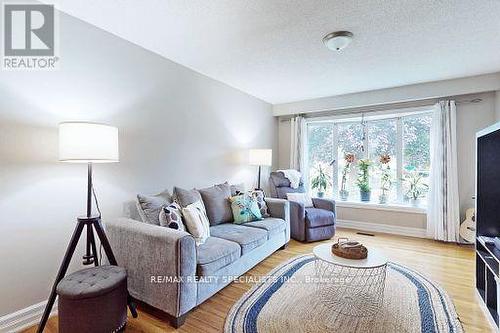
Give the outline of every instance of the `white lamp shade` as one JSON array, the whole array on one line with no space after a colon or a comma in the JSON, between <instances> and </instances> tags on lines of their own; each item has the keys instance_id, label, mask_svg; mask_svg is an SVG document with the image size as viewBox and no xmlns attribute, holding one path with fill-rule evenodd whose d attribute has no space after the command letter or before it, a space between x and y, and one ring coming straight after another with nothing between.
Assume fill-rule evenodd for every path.
<instances>
[{"instance_id":1,"label":"white lamp shade","mask_svg":"<svg viewBox=\"0 0 500 333\"><path fill-rule=\"evenodd\" d=\"M59 161L78 163L104 163L119 162L118 128L102 124L82 122L64 122L59 124Z\"/></svg>"},{"instance_id":2,"label":"white lamp shade","mask_svg":"<svg viewBox=\"0 0 500 333\"><path fill-rule=\"evenodd\" d=\"M271 166L272 164L272 150L270 149L251 149L249 153L249 161L250 165L265 166Z\"/></svg>"}]
</instances>

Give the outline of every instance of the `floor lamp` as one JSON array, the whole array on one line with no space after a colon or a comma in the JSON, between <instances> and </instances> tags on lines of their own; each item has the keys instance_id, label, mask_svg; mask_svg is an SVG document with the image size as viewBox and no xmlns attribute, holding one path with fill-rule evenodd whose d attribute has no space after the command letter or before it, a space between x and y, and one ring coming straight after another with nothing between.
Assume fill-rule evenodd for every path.
<instances>
[{"instance_id":1,"label":"floor lamp","mask_svg":"<svg viewBox=\"0 0 500 333\"><path fill-rule=\"evenodd\" d=\"M77 223L51 291L46 307L38 328L37 332L43 332L56 298L56 289L58 284L64 277L84 228L86 232L86 249L83 258L83 265L99 265L97 249L94 233L95 231L111 265L118 265L115 258L101 222L101 215L92 215L92 202L94 198L92 171L92 164L97 163L108 163L119 162L118 131L116 127L100 124L84 122L64 122L59 125L59 160L63 162L87 164L87 211L85 216L77 218ZM136 308L129 294L127 302L133 317L137 317Z\"/></svg>"},{"instance_id":2,"label":"floor lamp","mask_svg":"<svg viewBox=\"0 0 500 333\"><path fill-rule=\"evenodd\" d=\"M258 184L257 189L261 190L261 167L264 166L271 166L272 164L272 150L270 149L251 149L249 153L249 159L250 165L253 165L258 166Z\"/></svg>"}]
</instances>

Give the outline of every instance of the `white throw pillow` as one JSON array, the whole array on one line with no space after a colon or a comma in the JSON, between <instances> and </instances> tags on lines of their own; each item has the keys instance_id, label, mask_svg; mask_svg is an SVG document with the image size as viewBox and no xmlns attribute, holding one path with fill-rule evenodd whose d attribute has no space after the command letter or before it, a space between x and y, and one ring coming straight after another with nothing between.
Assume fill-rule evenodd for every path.
<instances>
[{"instance_id":1,"label":"white throw pillow","mask_svg":"<svg viewBox=\"0 0 500 333\"><path fill-rule=\"evenodd\" d=\"M311 197L306 193L287 193L287 199L290 201L301 203L306 207L313 207L313 203Z\"/></svg>"},{"instance_id":2,"label":"white throw pillow","mask_svg":"<svg viewBox=\"0 0 500 333\"><path fill-rule=\"evenodd\" d=\"M208 218L206 214L205 209L201 201L197 201L181 209L184 219L184 221L188 231L195 239L197 246L203 244L210 235L210 226Z\"/></svg>"}]
</instances>

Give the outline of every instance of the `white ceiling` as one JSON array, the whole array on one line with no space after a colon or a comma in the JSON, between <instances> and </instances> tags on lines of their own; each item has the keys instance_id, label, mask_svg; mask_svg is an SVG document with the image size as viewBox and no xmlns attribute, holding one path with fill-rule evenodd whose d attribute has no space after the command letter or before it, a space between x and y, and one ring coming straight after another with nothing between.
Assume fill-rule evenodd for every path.
<instances>
[{"instance_id":1,"label":"white ceiling","mask_svg":"<svg viewBox=\"0 0 500 333\"><path fill-rule=\"evenodd\" d=\"M59 2L59 9L174 61L271 103L275 104L319 97L349 93L500 71L500 0L322 0L255 0L251 1L235 0L141 0L65 0ZM348 30L354 33L353 43L340 54L327 50L322 43L322 36L335 30Z\"/></svg>"}]
</instances>

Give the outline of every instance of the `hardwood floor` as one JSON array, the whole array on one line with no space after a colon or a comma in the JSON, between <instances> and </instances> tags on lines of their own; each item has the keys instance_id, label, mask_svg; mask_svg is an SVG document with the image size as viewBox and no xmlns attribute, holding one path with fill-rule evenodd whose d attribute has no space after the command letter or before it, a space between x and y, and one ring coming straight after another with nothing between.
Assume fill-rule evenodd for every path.
<instances>
[{"instance_id":1,"label":"hardwood floor","mask_svg":"<svg viewBox=\"0 0 500 333\"><path fill-rule=\"evenodd\" d=\"M400 263L418 271L439 284L447 291L452 298L461 321L466 332L494 332L482 310L479 306L479 300L474 287L474 252L472 246L461 246L428 240L384 234L377 234L373 237L369 236L357 235L354 230L338 229L335 239L339 236L359 240L368 246L377 246L391 261ZM166 321L140 310L138 319L130 318L125 332L222 332L226 315L233 304L250 288L252 284L233 283L190 312L184 325L176 331ZM278 251L245 274L249 276L265 274L278 265L288 259L300 254L310 253L313 247L320 243L310 243L304 244L292 240L286 250ZM50 319L45 331L48 333L57 332L57 318ZM37 331L34 327L24 331L31 333Z\"/></svg>"}]
</instances>

